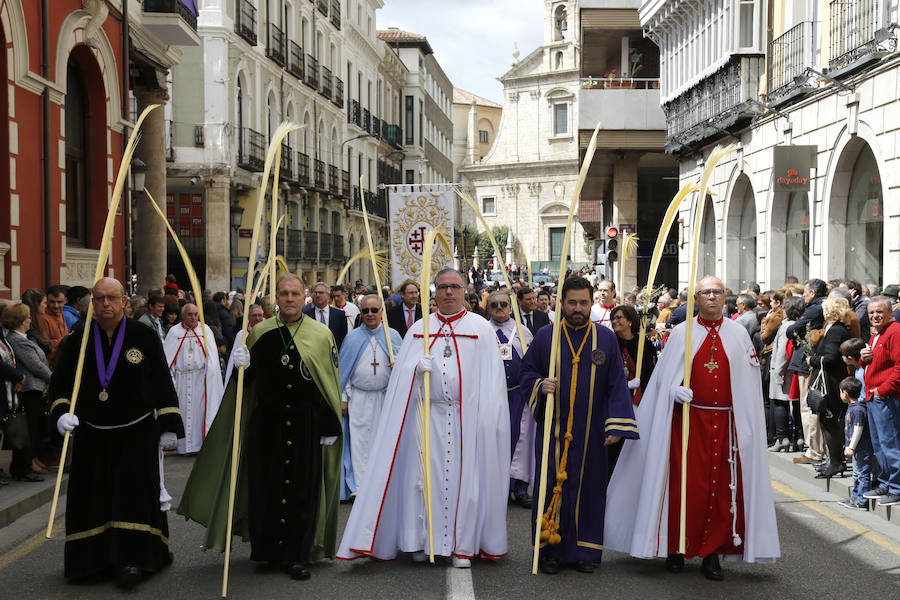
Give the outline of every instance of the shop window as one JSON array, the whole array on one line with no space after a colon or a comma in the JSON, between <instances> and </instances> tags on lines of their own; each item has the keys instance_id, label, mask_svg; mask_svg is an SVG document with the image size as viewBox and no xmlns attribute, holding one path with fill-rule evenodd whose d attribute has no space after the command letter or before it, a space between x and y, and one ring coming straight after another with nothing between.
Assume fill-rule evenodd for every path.
<instances>
[{"instance_id":1,"label":"shop window","mask_svg":"<svg viewBox=\"0 0 900 600\"><path fill-rule=\"evenodd\" d=\"M882 283L884 208L880 174L872 151L867 144L861 152L853 168L848 198L846 218L846 259L845 276L863 282Z\"/></svg>"}]
</instances>

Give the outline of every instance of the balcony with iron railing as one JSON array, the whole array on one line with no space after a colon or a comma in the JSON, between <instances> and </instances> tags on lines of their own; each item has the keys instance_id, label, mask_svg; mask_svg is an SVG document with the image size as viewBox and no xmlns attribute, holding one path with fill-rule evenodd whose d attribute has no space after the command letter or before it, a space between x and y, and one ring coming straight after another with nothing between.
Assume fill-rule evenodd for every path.
<instances>
[{"instance_id":1,"label":"balcony with iron railing","mask_svg":"<svg viewBox=\"0 0 900 600\"><path fill-rule=\"evenodd\" d=\"M309 87L317 90L319 86L319 63L312 55L308 54L306 56L306 77L304 81Z\"/></svg>"},{"instance_id":2,"label":"balcony with iron railing","mask_svg":"<svg viewBox=\"0 0 900 600\"><path fill-rule=\"evenodd\" d=\"M382 140L388 141L388 130L389 126L386 120L381 120L381 130L379 136Z\"/></svg>"},{"instance_id":3,"label":"balcony with iron railing","mask_svg":"<svg viewBox=\"0 0 900 600\"><path fill-rule=\"evenodd\" d=\"M331 0L331 15L330 20L334 27L339 30L341 29L341 9L340 0Z\"/></svg>"},{"instance_id":4,"label":"balcony with iron railing","mask_svg":"<svg viewBox=\"0 0 900 600\"><path fill-rule=\"evenodd\" d=\"M301 81L304 79L304 56L302 48L291 40L288 45L289 49L288 64L288 69L291 74Z\"/></svg>"},{"instance_id":5,"label":"balcony with iron railing","mask_svg":"<svg viewBox=\"0 0 900 600\"><path fill-rule=\"evenodd\" d=\"M319 260L330 260L332 253L332 237L330 233L321 232L319 235Z\"/></svg>"},{"instance_id":6,"label":"balcony with iron railing","mask_svg":"<svg viewBox=\"0 0 900 600\"><path fill-rule=\"evenodd\" d=\"M332 74L330 70L322 65L321 72L321 85L319 91L325 98L330 100L332 97Z\"/></svg>"},{"instance_id":7,"label":"balcony with iron railing","mask_svg":"<svg viewBox=\"0 0 900 600\"><path fill-rule=\"evenodd\" d=\"M239 0L238 5L237 18L235 22L235 32L253 46L257 45L257 10L250 0Z\"/></svg>"},{"instance_id":8,"label":"balcony with iron railing","mask_svg":"<svg viewBox=\"0 0 900 600\"><path fill-rule=\"evenodd\" d=\"M338 170L336 166L332 165L328 165L328 188L331 193L337 194L339 191L339 187Z\"/></svg>"},{"instance_id":9,"label":"balcony with iron railing","mask_svg":"<svg viewBox=\"0 0 900 600\"><path fill-rule=\"evenodd\" d=\"M386 202L383 196L367 190L364 195L366 203L366 207L369 214L382 219L386 219Z\"/></svg>"},{"instance_id":10,"label":"balcony with iron railing","mask_svg":"<svg viewBox=\"0 0 900 600\"><path fill-rule=\"evenodd\" d=\"M305 231L303 237L303 259L315 261L319 257L318 252L318 236L316 232L309 231Z\"/></svg>"},{"instance_id":11,"label":"balcony with iron railing","mask_svg":"<svg viewBox=\"0 0 900 600\"><path fill-rule=\"evenodd\" d=\"M343 80L335 76L334 78L334 89L332 97L332 101L337 107L342 109L344 106L344 85Z\"/></svg>"},{"instance_id":12,"label":"balcony with iron railing","mask_svg":"<svg viewBox=\"0 0 900 600\"><path fill-rule=\"evenodd\" d=\"M266 140L264 135L256 131L249 128L243 128L239 133L239 139L238 166L250 171L261 171L264 169L265 161Z\"/></svg>"},{"instance_id":13,"label":"balcony with iron railing","mask_svg":"<svg viewBox=\"0 0 900 600\"><path fill-rule=\"evenodd\" d=\"M373 116L372 119L372 129L371 134L376 138L381 138L381 120Z\"/></svg>"},{"instance_id":14,"label":"balcony with iron railing","mask_svg":"<svg viewBox=\"0 0 900 600\"><path fill-rule=\"evenodd\" d=\"M348 210L357 212L361 214L362 212L362 207L360 191L358 186L352 185L350 188L350 193L346 195L346 200L345 205Z\"/></svg>"},{"instance_id":15,"label":"balcony with iron railing","mask_svg":"<svg viewBox=\"0 0 900 600\"><path fill-rule=\"evenodd\" d=\"M346 257L344 250L344 240L342 235L336 234L331 234L332 241L331 254L332 261L344 261Z\"/></svg>"},{"instance_id":16,"label":"balcony with iron railing","mask_svg":"<svg viewBox=\"0 0 900 600\"><path fill-rule=\"evenodd\" d=\"M289 260L298 260L302 258L303 242L303 231L298 229L287 229L287 248L284 257Z\"/></svg>"},{"instance_id":17,"label":"balcony with iron railing","mask_svg":"<svg viewBox=\"0 0 900 600\"><path fill-rule=\"evenodd\" d=\"M297 180L300 185L310 185L310 164L309 155L298 151L297 156Z\"/></svg>"},{"instance_id":18,"label":"balcony with iron railing","mask_svg":"<svg viewBox=\"0 0 900 600\"><path fill-rule=\"evenodd\" d=\"M830 71L838 70L853 66L859 61L866 63L870 60L879 60L896 49L896 39L890 28L885 27L882 5L878 0L832 0L829 5L830 41L828 64Z\"/></svg>"},{"instance_id":19,"label":"balcony with iron railing","mask_svg":"<svg viewBox=\"0 0 900 600\"><path fill-rule=\"evenodd\" d=\"M181 46L197 46L201 42L196 32L197 28L197 15L187 5L183 0L143 0L141 5L144 14L142 25L150 32L168 45Z\"/></svg>"},{"instance_id":20,"label":"balcony with iron railing","mask_svg":"<svg viewBox=\"0 0 900 600\"><path fill-rule=\"evenodd\" d=\"M279 177L288 181L294 181L294 170L293 166L294 156L294 152L291 146L286 143L282 143L280 168Z\"/></svg>"},{"instance_id":21,"label":"balcony with iron railing","mask_svg":"<svg viewBox=\"0 0 900 600\"><path fill-rule=\"evenodd\" d=\"M341 193L344 198L348 198L350 189L350 172L347 170L341 170Z\"/></svg>"},{"instance_id":22,"label":"balcony with iron railing","mask_svg":"<svg viewBox=\"0 0 900 600\"><path fill-rule=\"evenodd\" d=\"M805 72L806 68L814 65L815 41L815 22L806 21L798 24L770 42L768 48L767 63L767 95L770 100L780 97L795 85L794 78L800 76Z\"/></svg>"},{"instance_id":23,"label":"balcony with iron railing","mask_svg":"<svg viewBox=\"0 0 900 600\"><path fill-rule=\"evenodd\" d=\"M362 111L362 128L367 132L371 133L371 117L370 113L368 109L364 108Z\"/></svg>"},{"instance_id":24,"label":"balcony with iron railing","mask_svg":"<svg viewBox=\"0 0 900 600\"><path fill-rule=\"evenodd\" d=\"M275 62L281 66L285 66L285 38L282 30L272 23L269 23L267 33L268 35L266 51L266 55Z\"/></svg>"},{"instance_id":25,"label":"balcony with iron railing","mask_svg":"<svg viewBox=\"0 0 900 600\"><path fill-rule=\"evenodd\" d=\"M327 17L329 16L329 0L317 0L316 4L318 9L320 13Z\"/></svg>"},{"instance_id":26,"label":"balcony with iron railing","mask_svg":"<svg viewBox=\"0 0 900 600\"><path fill-rule=\"evenodd\" d=\"M326 190L325 165L324 161L315 158L314 163L314 174L315 180L314 187L321 190Z\"/></svg>"},{"instance_id":27,"label":"balcony with iron railing","mask_svg":"<svg viewBox=\"0 0 900 600\"><path fill-rule=\"evenodd\" d=\"M361 114L360 105L357 100L350 100L348 111L348 122L357 126L361 128L362 125L361 120Z\"/></svg>"},{"instance_id":28,"label":"balcony with iron railing","mask_svg":"<svg viewBox=\"0 0 900 600\"><path fill-rule=\"evenodd\" d=\"M667 135L666 152L675 153L711 138L721 136L722 132L748 121L755 113L748 111L749 101L759 97L759 76L763 71L766 57L756 54L734 55L719 69L664 105Z\"/></svg>"}]
</instances>

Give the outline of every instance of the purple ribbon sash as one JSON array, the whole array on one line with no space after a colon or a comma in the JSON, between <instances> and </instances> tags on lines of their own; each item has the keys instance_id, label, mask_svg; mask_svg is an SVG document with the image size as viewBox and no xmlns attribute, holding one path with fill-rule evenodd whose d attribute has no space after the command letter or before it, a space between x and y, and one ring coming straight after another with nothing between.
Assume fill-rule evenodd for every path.
<instances>
[{"instance_id":1,"label":"purple ribbon sash","mask_svg":"<svg viewBox=\"0 0 900 600\"><path fill-rule=\"evenodd\" d=\"M123 344L126 325L123 318L113 346L109 364L107 365L104 360L100 334L100 326L95 322L93 328L93 336L94 340L96 364L102 390L106 390L108 387L116 367Z\"/></svg>"}]
</instances>

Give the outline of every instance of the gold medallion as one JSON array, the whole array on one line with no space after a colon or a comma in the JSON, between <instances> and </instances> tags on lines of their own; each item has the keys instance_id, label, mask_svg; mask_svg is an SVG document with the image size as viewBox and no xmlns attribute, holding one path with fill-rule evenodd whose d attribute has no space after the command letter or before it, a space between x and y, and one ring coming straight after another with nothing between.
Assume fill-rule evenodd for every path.
<instances>
[{"instance_id":1,"label":"gold medallion","mask_svg":"<svg viewBox=\"0 0 900 600\"><path fill-rule=\"evenodd\" d=\"M127 350L125 354L125 357L128 362L135 365L141 364L144 358L143 352L139 349L134 347Z\"/></svg>"}]
</instances>

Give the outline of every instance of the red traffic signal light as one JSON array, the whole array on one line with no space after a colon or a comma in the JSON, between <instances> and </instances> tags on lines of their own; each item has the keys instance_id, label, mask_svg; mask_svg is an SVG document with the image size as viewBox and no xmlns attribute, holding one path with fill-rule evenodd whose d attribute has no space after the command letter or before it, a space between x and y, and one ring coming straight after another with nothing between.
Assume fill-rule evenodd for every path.
<instances>
[{"instance_id":1,"label":"red traffic signal light","mask_svg":"<svg viewBox=\"0 0 900 600\"><path fill-rule=\"evenodd\" d=\"M606 238L609 239L613 239L617 238L618 234L618 230L616 226L611 226L607 228L606 233Z\"/></svg>"}]
</instances>

